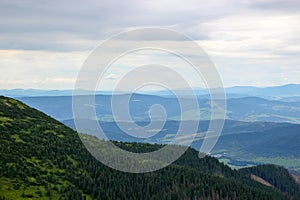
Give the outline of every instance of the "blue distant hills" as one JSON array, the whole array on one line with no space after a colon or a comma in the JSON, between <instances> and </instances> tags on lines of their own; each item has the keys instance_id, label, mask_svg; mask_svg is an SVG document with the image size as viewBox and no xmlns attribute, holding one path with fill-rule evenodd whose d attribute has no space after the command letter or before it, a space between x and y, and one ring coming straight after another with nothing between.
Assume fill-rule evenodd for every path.
<instances>
[{"instance_id":1,"label":"blue distant hills","mask_svg":"<svg viewBox=\"0 0 300 200\"><path fill-rule=\"evenodd\" d=\"M258 121L277 122L300 123L300 101L292 101L272 100L249 96L248 97L232 98L227 98L227 108L226 119L250 122ZM177 99L174 97L159 96L140 94L133 94L129 103L130 113L135 121L149 121L149 116L148 111L152 105L159 104L163 106L166 112L168 120L195 120L194 116L199 116L203 120L207 120L211 119L211 102L208 97L198 96L198 102L200 110L191 108L182 113L180 111L180 106ZM44 112L53 117L61 121L71 119L73 118L72 105L72 96L44 96L40 97L14 97L33 107ZM111 95L95 95L95 109L98 120L103 121L115 121L111 108ZM189 105L189 98L187 98L182 100L185 105ZM127 102L120 101L119 104L121 105ZM155 120L161 120L159 115ZM125 101L126 94L123 95ZM89 107L93 105L85 105Z\"/></svg>"},{"instance_id":2,"label":"blue distant hills","mask_svg":"<svg viewBox=\"0 0 300 200\"><path fill-rule=\"evenodd\" d=\"M291 170L297 170L300 174L300 85L294 84L280 86L260 88L256 87L241 86L226 88L227 105L225 126L217 144L211 153L225 163L235 167L241 167L254 165L262 163L271 163L285 166ZM96 130L90 129L89 124L92 120L97 120L107 135L112 140L131 142L162 143L161 144L169 143L174 136L181 121L193 121L195 115L199 114L201 120L197 138L191 146L198 150L203 141L204 135L210 120L218 120L218 118L211 118L211 105L210 96L207 90L203 89L195 89L200 110L188 109L183 113L180 112L180 108L177 97L167 91L159 91L129 94L125 93L118 93L120 99L119 104L124 105L126 97L130 96L129 109L132 118L139 126L145 126L150 122L149 113L150 107L155 104L160 104L166 110L167 120L163 129L156 135L145 140L127 135L119 129L117 123L123 123L130 128L130 123L127 121L118 121L112 113L111 106L112 93L110 91L96 92L95 99L95 107L96 119L82 119L87 126L85 133L93 135L97 134ZM41 111L67 125L70 127L75 128L72 109L72 90L32 90L14 89L16 90L0 90L0 95L13 97ZM183 98L183 104L188 105L190 100L188 95L185 96L185 90L179 90L177 91ZM152 119L158 122L162 120L159 115ZM80 91L83 95L91 93L88 91ZM88 107L93 105L84 105ZM151 132L155 130L147 130Z\"/></svg>"},{"instance_id":3,"label":"blue distant hills","mask_svg":"<svg viewBox=\"0 0 300 200\"><path fill-rule=\"evenodd\" d=\"M300 101L300 84L287 84L287 85L267 87L242 86L237 86L225 88L225 91L229 99L230 98L237 98L241 97L254 96L273 100L296 101ZM11 97L26 97L47 96L70 96L73 94L73 90L49 90L27 89L11 89L9 90L0 90L0 95ZM157 91L141 92L141 94L144 94L160 96L170 96L171 94L168 90L161 90ZM210 92L206 89L200 88L194 88L194 91L197 96L208 97ZM103 95L109 95L113 93L110 91L96 91L96 94ZM185 95L185 90L183 89L181 90L175 90L180 94ZM83 90L82 89L81 94L89 94L92 92ZM118 92L121 93L127 93L125 92Z\"/></svg>"}]
</instances>

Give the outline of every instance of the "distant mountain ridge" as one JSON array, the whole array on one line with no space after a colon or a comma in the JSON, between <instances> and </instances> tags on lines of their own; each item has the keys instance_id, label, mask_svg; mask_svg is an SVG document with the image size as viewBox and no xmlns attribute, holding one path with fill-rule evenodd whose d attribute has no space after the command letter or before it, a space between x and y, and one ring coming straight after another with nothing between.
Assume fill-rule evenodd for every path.
<instances>
[{"instance_id":1,"label":"distant mountain ridge","mask_svg":"<svg viewBox=\"0 0 300 200\"><path fill-rule=\"evenodd\" d=\"M23 89L19 88L17 89L0 89L0 95L6 96L9 97L43 97L50 96L48 97L55 96L72 96L73 94L73 90L50 90L32 89ZM90 91L82 90L78 92L84 95L85 94L91 94L91 92ZM102 92L97 92L97 94L111 94L111 92L105 91L100 91Z\"/></svg>"},{"instance_id":2,"label":"distant mountain ridge","mask_svg":"<svg viewBox=\"0 0 300 200\"><path fill-rule=\"evenodd\" d=\"M264 87L244 86L237 86L225 88L225 92L231 97L236 97L255 96L268 99L276 99L278 100L291 97L296 97L300 102L300 84L287 84L287 85ZM4 90L0 90L0 95L12 97L18 97L41 96L70 96L73 94L73 90L50 90L28 89L18 89ZM145 94L163 96L168 96L172 94L169 91L161 90L158 91L148 91L140 92L141 94ZM195 94L199 96L205 96L209 95L209 91L207 89L199 88L194 88ZM96 91L96 94L104 94L108 95L112 94L112 91ZM175 91L184 96L186 90L182 89ZM78 91L84 94L90 94L95 92L81 90L83 91ZM127 93L125 92L116 92L119 93Z\"/></svg>"},{"instance_id":3,"label":"distant mountain ridge","mask_svg":"<svg viewBox=\"0 0 300 200\"><path fill-rule=\"evenodd\" d=\"M233 98L227 99L227 119L252 122L257 121L281 122L296 123L300 123L300 101L294 102L287 102L275 100L269 100L256 97L243 97L241 98ZM180 106L178 100L173 96L166 97L141 94L133 94L129 103L131 115L135 121L145 121L149 120L148 109L155 104L159 104L164 107L168 116L168 120L181 120L181 114L184 120L193 120L193 116L199 115L202 120L209 120L211 117L211 112L210 99L200 98L198 100L200 111L195 109L187 110L183 113L180 112ZM73 118L72 103L72 96L53 96L51 97L21 97L15 98L33 107L44 112L58 120L67 120ZM95 95L95 108L98 119L102 121L112 121L117 120L112 117L111 103L112 95ZM189 104L189 99L183 99L184 106ZM122 101L120 104L127 103ZM123 94L124 97L129 94Z\"/></svg>"},{"instance_id":4,"label":"distant mountain ridge","mask_svg":"<svg viewBox=\"0 0 300 200\"><path fill-rule=\"evenodd\" d=\"M262 88L258 87L248 87L238 86L225 89L227 93L247 94L268 99L278 99L278 100L289 97L298 97L299 102L300 100L300 84L289 84L285 85L279 86L266 87Z\"/></svg>"}]
</instances>

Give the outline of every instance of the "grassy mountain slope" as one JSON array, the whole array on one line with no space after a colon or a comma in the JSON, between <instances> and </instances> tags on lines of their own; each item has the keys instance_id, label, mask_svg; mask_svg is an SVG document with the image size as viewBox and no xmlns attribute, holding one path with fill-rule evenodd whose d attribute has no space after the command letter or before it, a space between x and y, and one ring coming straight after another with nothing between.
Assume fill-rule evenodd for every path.
<instances>
[{"instance_id":1,"label":"grassy mountain slope","mask_svg":"<svg viewBox=\"0 0 300 200\"><path fill-rule=\"evenodd\" d=\"M175 163L163 169L152 173L138 174L131 174L117 171L103 165L92 157L82 144L76 132L44 114L16 100L0 96L0 199L99 199L289 199L289 193L265 186L250 179L250 174L230 169L213 158L207 157L199 159L195 150L190 149ZM117 143L121 147L128 150L137 152L153 150L161 147L160 145ZM293 195L296 200L300 198ZM294 181L289 183L294 186Z\"/></svg>"}]
</instances>

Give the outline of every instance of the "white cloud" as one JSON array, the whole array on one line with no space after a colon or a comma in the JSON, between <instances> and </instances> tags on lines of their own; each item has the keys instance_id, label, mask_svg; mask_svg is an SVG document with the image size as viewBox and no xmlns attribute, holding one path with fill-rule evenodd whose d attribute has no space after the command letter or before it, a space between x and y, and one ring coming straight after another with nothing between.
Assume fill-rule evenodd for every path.
<instances>
[{"instance_id":1,"label":"white cloud","mask_svg":"<svg viewBox=\"0 0 300 200\"><path fill-rule=\"evenodd\" d=\"M58 52L36 51L7 50L0 50L0 82L1 88L33 88L46 89L69 88L73 88L78 71L85 59L89 52Z\"/></svg>"},{"instance_id":2,"label":"white cloud","mask_svg":"<svg viewBox=\"0 0 300 200\"><path fill-rule=\"evenodd\" d=\"M182 1L115 1L77 1L65 0L58 3L54 1L16 1L2 0L0 4L0 62L0 88L12 88L21 87L28 88L61 89L72 88L78 72L89 52L101 41L121 31L136 27L153 26L173 28L194 38L209 54L219 69L226 85L272 85L283 84L291 82L300 83L300 50L300 11L300 0L244 0L240 1L224 0L198 1L194 0ZM134 57L129 57L123 61L121 68L111 71L106 77L107 81L113 81L123 73L130 64L142 62L151 62L154 56L159 61L177 67L178 63L156 55L147 54ZM106 53L111 54L118 48L118 44ZM186 76L193 75L187 71L183 70ZM152 35L145 35L143 39L152 37Z\"/></svg>"}]
</instances>

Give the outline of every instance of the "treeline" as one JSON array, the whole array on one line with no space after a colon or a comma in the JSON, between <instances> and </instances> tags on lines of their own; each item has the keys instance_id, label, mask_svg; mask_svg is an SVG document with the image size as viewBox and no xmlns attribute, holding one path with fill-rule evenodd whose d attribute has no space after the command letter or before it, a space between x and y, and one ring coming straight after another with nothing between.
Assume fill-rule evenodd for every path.
<instances>
[{"instance_id":1,"label":"treeline","mask_svg":"<svg viewBox=\"0 0 300 200\"><path fill-rule=\"evenodd\" d=\"M245 168L241 170L240 171L246 174L253 174L262 178L281 191L286 193L290 196L297 198L300 198L300 195L299 186L289 172L285 168L273 165L263 164L265 165L261 165L249 168Z\"/></svg>"}]
</instances>

